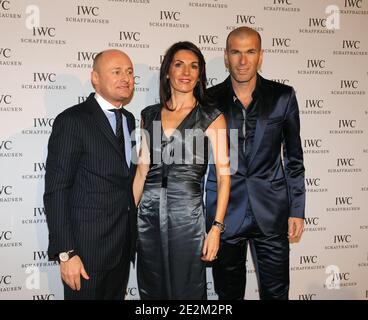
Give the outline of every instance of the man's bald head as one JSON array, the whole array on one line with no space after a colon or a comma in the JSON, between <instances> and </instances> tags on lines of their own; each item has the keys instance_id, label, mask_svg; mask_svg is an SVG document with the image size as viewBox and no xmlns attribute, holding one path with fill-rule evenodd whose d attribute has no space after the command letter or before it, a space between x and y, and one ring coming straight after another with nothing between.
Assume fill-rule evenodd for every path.
<instances>
[{"instance_id":1,"label":"man's bald head","mask_svg":"<svg viewBox=\"0 0 368 320\"><path fill-rule=\"evenodd\" d=\"M249 27L243 26L233 30L228 34L226 42L226 51L228 51L229 47L229 43L231 39L232 38L236 37L241 38L256 37L258 41L257 41L259 46L258 49L261 50L261 37L259 33L255 30Z\"/></svg>"},{"instance_id":2,"label":"man's bald head","mask_svg":"<svg viewBox=\"0 0 368 320\"><path fill-rule=\"evenodd\" d=\"M99 66L104 60L109 59L113 56L118 56L120 55L126 57L131 63L129 56L125 53L122 51L114 49L110 49L99 52L95 57L93 63L93 71L94 71L98 72Z\"/></svg>"}]
</instances>

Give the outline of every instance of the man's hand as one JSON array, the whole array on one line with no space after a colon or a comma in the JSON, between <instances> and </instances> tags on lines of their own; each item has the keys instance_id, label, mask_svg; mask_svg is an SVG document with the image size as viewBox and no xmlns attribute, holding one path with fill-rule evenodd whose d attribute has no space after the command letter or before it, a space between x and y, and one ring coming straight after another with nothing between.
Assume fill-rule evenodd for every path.
<instances>
[{"instance_id":1,"label":"man's hand","mask_svg":"<svg viewBox=\"0 0 368 320\"><path fill-rule=\"evenodd\" d=\"M298 242L300 239L302 235L304 228L304 219L300 218L290 217L288 220L288 234L289 242Z\"/></svg>"},{"instance_id":2,"label":"man's hand","mask_svg":"<svg viewBox=\"0 0 368 320\"><path fill-rule=\"evenodd\" d=\"M72 290L76 290L79 291L81 287L80 275L81 276L85 279L89 281L89 277L86 271L80 258L76 255L66 262L60 262L60 266L61 276L63 280Z\"/></svg>"}]
</instances>

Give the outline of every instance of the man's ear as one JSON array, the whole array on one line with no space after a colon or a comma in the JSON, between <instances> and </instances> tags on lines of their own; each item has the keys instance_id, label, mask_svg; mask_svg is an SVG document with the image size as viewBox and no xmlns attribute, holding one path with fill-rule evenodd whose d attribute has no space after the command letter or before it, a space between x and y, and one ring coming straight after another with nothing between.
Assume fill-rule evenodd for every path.
<instances>
[{"instance_id":1,"label":"man's ear","mask_svg":"<svg viewBox=\"0 0 368 320\"><path fill-rule=\"evenodd\" d=\"M91 73L91 81L94 88L97 84L98 86L99 80L99 76L98 74L94 69Z\"/></svg>"},{"instance_id":2,"label":"man's ear","mask_svg":"<svg viewBox=\"0 0 368 320\"><path fill-rule=\"evenodd\" d=\"M224 55L224 62L227 69L229 68L228 55L226 50L225 48Z\"/></svg>"},{"instance_id":3,"label":"man's ear","mask_svg":"<svg viewBox=\"0 0 368 320\"><path fill-rule=\"evenodd\" d=\"M260 54L260 55L257 67L257 70L260 70L262 66L263 60L263 54L264 50L262 48Z\"/></svg>"}]
</instances>

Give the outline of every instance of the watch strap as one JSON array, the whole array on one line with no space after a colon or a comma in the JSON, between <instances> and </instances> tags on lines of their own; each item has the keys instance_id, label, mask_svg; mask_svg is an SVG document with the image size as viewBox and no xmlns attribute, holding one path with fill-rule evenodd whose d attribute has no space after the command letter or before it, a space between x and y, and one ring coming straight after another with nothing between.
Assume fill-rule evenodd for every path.
<instances>
[{"instance_id":1,"label":"watch strap","mask_svg":"<svg viewBox=\"0 0 368 320\"><path fill-rule=\"evenodd\" d=\"M215 226L219 228L222 234L225 230L226 226L226 225L222 223L215 220L213 222L213 226Z\"/></svg>"}]
</instances>

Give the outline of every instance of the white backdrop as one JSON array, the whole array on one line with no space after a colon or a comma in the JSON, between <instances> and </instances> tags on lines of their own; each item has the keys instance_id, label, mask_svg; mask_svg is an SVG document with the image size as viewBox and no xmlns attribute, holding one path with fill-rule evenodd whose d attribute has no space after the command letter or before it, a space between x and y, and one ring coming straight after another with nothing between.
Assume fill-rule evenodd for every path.
<instances>
[{"instance_id":1,"label":"white backdrop","mask_svg":"<svg viewBox=\"0 0 368 320\"><path fill-rule=\"evenodd\" d=\"M227 76L223 63L223 50L227 34L235 27L246 25L257 29L262 36L265 53L262 76L295 86L300 107L303 146L305 155L307 198L306 229L301 243L291 245L291 299L368 299L368 218L368 175L367 171L368 149L368 106L367 102L368 54L368 0L263 0L117 0L81 1L1 0L0 5L0 206L0 299L63 299L63 294L57 265L48 261L46 252L48 242L42 197L44 186L46 148L54 117L64 109L84 100L92 90L89 78L93 56L98 52L107 48L117 48L125 51L131 56L135 66L136 86L134 98L127 108L139 119L141 108L158 101L158 76L160 63L165 50L173 43L180 40L191 40L201 48L206 58L209 86L219 83ZM246 299L258 299L257 285L252 261L249 256ZM127 299L138 299L135 270L132 269ZM210 299L215 299L210 268L208 271L208 294Z\"/></svg>"}]
</instances>

